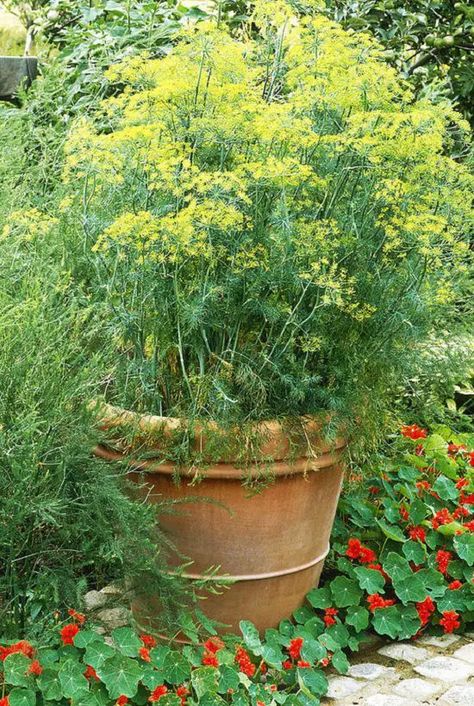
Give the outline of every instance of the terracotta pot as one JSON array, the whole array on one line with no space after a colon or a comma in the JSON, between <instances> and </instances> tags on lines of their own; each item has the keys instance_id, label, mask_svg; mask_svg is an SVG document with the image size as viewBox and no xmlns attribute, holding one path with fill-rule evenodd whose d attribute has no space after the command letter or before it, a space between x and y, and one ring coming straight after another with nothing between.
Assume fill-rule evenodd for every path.
<instances>
[{"instance_id":1,"label":"terracotta pot","mask_svg":"<svg viewBox=\"0 0 474 706\"><path fill-rule=\"evenodd\" d=\"M302 604L308 591L317 585L329 547L329 539L341 487L343 474L341 456L346 442L338 438L331 447L321 443L320 432L321 424L312 419L304 420L304 443L298 447L298 456L294 456L295 443L288 438L281 424L272 422L259 426L268 433L258 452L267 460L265 468L273 480L261 490L251 494L242 483L242 470L232 458L205 466L202 481L191 486L196 470L181 471L181 481L178 485L173 476L177 470L173 464L156 462L151 457L145 461L130 461L132 466L146 471L145 486L138 491L150 502L159 502L164 497L181 502L175 514L161 516L160 525L181 554L194 560L187 578L200 579L211 566L219 568L217 573L233 579L233 584L219 595L207 594L201 608L208 616L227 625L229 630L236 631L240 620L249 619L261 630L276 626ZM104 427L110 429L131 421L148 434L153 428L174 429L177 421L158 417L141 417L106 406L104 410ZM152 601L142 602L134 607L141 624L152 624L154 609ZM97 455L110 460L121 459L125 451L101 446L95 450ZM198 429L194 439L205 453L206 437ZM245 470L245 475L262 475L259 463ZM190 497L203 500L185 502ZM268 461L270 452L274 460Z\"/></svg>"}]
</instances>

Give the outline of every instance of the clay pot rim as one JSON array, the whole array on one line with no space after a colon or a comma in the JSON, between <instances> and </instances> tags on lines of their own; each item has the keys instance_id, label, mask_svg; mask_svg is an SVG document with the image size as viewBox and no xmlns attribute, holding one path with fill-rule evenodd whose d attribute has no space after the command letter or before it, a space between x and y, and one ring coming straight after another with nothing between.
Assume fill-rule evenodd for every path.
<instances>
[{"instance_id":1,"label":"clay pot rim","mask_svg":"<svg viewBox=\"0 0 474 706\"><path fill-rule=\"evenodd\" d=\"M191 484L195 481L201 479L221 479L237 481L248 479L254 479L265 482L267 478L264 463L252 464L241 467L234 466L231 462L211 463L207 466L201 466L197 469L192 467L179 467L175 464L152 459L141 460L130 458L128 464L132 472L142 472L172 476L179 475L179 477ZM342 442L335 448L333 453L324 453L312 459L306 457L298 458L293 461L274 461L268 463L272 470L268 475L268 479L297 475L303 475L337 465L341 461L340 456L346 446L346 442ZM119 461L127 458L122 452L98 444L94 449L94 455L108 461Z\"/></svg>"},{"instance_id":2,"label":"clay pot rim","mask_svg":"<svg viewBox=\"0 0 474 706\"><path fill-rule=\"evenodd\" d=\"M245 474L254 477L261 477L266 472L261 468L267 463L271 464L273 475L287 475L291 473L303 473L309 470L317 470L333 463L335 456L339 456L342 449L347 446L347 440L342 436L336 437L332 443L323 441L320 434L324 419L309 416L300 418L302 422L302 443L292 448L288 432L283 423L277 420L256 423L249 426L250 431L263 434L254 457L244 464L237 454L232 453L220 458L216 453L205 462L199 464L207 477L242 477L242 468L232 469L231 463L236 462L245 467ZM99 401L93 401L90 406L99 412L100 428L105 431L116 429L128 425L137 429L139 442L137 446L143 451L160 451L159 440L151 438L155 433L169 437L175 432L186 428L187 421L182 419L137 413ZM161 461L155 458L131 459L130 464L135 468L159 473L187 475L193 477L200 474L201 469L196 470L191 467L188 472L173 462ZM209 444L207 434L212 430L227 436L233 431L221 427L215 422L211 421L207 424L193 423L193 445L196 452L204 455ZM116 445L112 439L110 444L100 445L97 449L97 455L113 460L117 460L133 453L133 444L117 440Z\"/></svg>"}]
</instances>

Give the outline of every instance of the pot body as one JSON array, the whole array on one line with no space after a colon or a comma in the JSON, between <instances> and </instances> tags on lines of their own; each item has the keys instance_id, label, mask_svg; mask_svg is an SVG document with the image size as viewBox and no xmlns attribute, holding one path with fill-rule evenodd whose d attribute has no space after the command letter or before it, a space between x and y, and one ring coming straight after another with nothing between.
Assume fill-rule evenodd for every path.
<instances>
[{"instance_id":1,"label":"pot body","mask_svg":"<svg viewBox=\"0 0 474 706\"><path fill-rule=\"evenodd\" d=\"M232 462L219 462L206 468L199 483L193 483L193 477L183 472L177 485L172 464L144 463L136 465L146 473L137 475L137 493L151 503L160 503L164 498L178 502L172 514L160 514L160 527L177 549L176 566L182 565L184 556L193 560L186 575L191 580L202 579L211 566L219 577L229 577L233 582L219 594L203 593L202 610L211 618L223 624L222 632L238 630L239 620L251 620L260 631L276 626L302 604L308 591L317 585L329 547L329 540L343 478L342 453L346 442L340 439L331 447L324 447L315 455L289 460L281 459L265 465L273 480L251 493L242 483L243 471ZM149 598L135 600L134 611L138 622L145 627L153 629L153 616L158 614L160 608ZM120 453L99 447L95 452L106 458L120 458Z\"/></svg>"}]
</instances>

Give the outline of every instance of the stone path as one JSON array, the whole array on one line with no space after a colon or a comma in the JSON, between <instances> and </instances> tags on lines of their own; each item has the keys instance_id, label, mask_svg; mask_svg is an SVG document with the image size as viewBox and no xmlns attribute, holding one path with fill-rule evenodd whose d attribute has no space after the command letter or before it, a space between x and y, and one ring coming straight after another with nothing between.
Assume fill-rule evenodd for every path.
<instances>
[{"instance_id":1,"label":"stone path","mask_svg":"<svg viewBox=\"0 0 474 706\"><path fill-rule=\"evenodd\" d=\"M329 679L329 691L322 703L329 706L474 706L474 632L463 635L444 635L440 637L427 636L413 643L390 643L359 656L359 661L354 660L347 676L331 675Z\"/></svg>"}]
</instances>

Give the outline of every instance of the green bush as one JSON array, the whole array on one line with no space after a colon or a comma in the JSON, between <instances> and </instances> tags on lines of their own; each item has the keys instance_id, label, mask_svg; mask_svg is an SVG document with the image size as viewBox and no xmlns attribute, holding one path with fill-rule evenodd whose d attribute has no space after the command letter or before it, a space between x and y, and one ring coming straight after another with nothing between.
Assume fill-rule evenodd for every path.
<instances>
[{"instance_id":1,"label":"green bush","mask_svg":"<svg viewBox=\"0 0 474 706\"><path fill-rule=\"evenodd\" d=\"M53 612L78 603L85 590L103 587L108 581L129 579L132 591L135 579L161 597L164 609L181 600L179 584L164 574L166 547L155 527L156 515L162 508L133 502L127 495L127 483L121 470L93 457L92 450L97 442L94 419L87 407L90 398L96 394L104 367L101 351L93 352L93 340L97 333L97 323L90 308L72 292L67 272L48 267L46 253L59 262L61 255L50 232L55 220L43 218L32 231L10 218L8 238L3 237L1 244L3 266L0 281L0 374L2 381L0 392L0 559L0 626L5 636L40 635L53 621Z\"/></svg>"},{"instance_id":2,"label":"green bush","mask_svg":"<svg viewBox=\"0 0 474 706\"><path fill-rule=\"evenodd\" d=\"M262 3L254 18L263 27L259 40L243 42L216 28L191 29L167 58L147 62L135 57L110 68L108 78L126 89L102 104L94 120L80 120L71 131L67 144L65 217L62 224L69 248L86 247L93 265L88 284L92 298L107 304L107 338L115 344L118 364L107 394L128 405L160 414L234 422L317 413L321 410L380 424L380 410L390 406L393 386L411 375L417 345L461 292L467 277L470 175L467 166L446 156L444 147L463 142L465 125L449 107L414 101L412 92L382 60L379 50L366 35L354 36L320 15L291 26L291 8L282 2L272 9Z\"/></svg>"}]
</instances>

